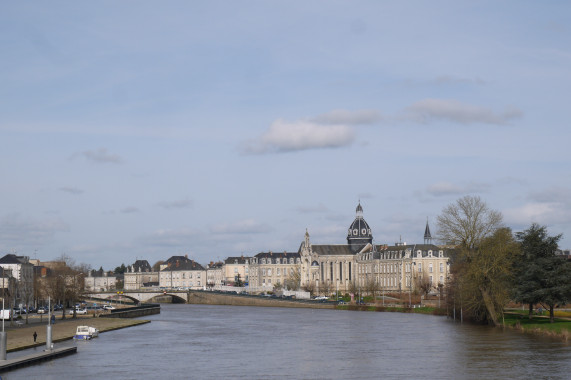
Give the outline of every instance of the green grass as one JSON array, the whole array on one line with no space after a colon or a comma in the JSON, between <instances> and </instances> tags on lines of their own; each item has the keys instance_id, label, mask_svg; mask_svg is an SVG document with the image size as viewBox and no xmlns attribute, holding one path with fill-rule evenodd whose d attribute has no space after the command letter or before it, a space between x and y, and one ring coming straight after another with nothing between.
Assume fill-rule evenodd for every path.
<instances>
[{"instance_id":1,"label":"green grass","mask_svg":"<svg viewBox=\"0 0 571 380\"><path fill-rule=\"evenodd\" d=\"M555 318L555 323L550 323L549 318L534 316L531 321L527 318L527 314L518 313L512 314L506 314L504 320L506 326L528 332L538 333L539 334L559 337L568 340L571 335L571 321Z\"/></svg>"}]
</instances>

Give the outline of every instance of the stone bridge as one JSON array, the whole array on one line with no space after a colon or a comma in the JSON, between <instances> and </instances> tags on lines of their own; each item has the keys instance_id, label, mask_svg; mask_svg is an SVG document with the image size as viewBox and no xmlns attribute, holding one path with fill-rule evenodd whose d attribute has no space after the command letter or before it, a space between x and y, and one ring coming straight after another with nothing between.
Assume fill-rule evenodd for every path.
<instances>
[{"instance_id":1,"label":"stone bridge","mask_svg":"<svg viewBox=\"0 0 571 380\"><path fill-rule=\"evenodd\" d=\"M188 303L190 299L190 293L193 291L173 290L139 291L134 290L130 291L122 291L96 292L88 292L84 293L85 296L117 302L128 300L138 303L154 302L157 297L171 296L174 303Z\"/></svg>"}]
</instances>

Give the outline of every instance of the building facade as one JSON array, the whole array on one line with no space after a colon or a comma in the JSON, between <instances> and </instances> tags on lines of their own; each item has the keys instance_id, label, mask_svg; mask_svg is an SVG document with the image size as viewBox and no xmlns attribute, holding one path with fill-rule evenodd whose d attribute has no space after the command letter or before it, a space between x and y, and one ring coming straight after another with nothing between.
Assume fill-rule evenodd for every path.
<instances>
[{"instance_id":1,"label":"building facade","mask_svg":"<svg viewBox=\"0 0 571 380\"><path fill-rule=\"evenodd\" d=\"M298 252L281 252L277 253L271 252L261 252L254 256L251 261L250 267L249 288L254 289L267 290L271 291L275 286L282 287L287 284L288 280L294 280L299 278L299 273L301 260Z\"/></svg>"},{"instance_id":2,"label":"building facade","mask_svg":"<svg viewBox=\"0 0 571 380\"><path fill-rule=\"evenodd\" d=\"M22 304L25 305L29 305L33 301L34 285L33 265L29 261L29 257L25 256L18 256L14 254L8 254L1 258L0 259L0 267L2 271L1 277L5 279L9 272L14 280L14 286L11 293L12 298L16 305Z\"/></svg>"},{"instance_id":3,"label":"building facade","mask_svg":"<svg viewBox=\"0 0 571 380\"><path fill-rule=\"evenodd\" d=\"M159 275L159 287L170 289L193 289L197 290L206 288L207 274L206 269L201 265L185 256L173 256L161 265L161 269Z\"/></svg>"},{"instance_id":4,"label":"building facade","mask_svg":"<svg viewBox=\"0 0 571 380\"><path fill-rule=\"evenodd\" d=\"M152 268L147 260L136 260L133 264L128 266L124 274L124 290L136 290L153 287L159 287L159 272L153 272Z\"/></svg>"},{"instance_id":5,"label":"building facade","mask_svg":"<svg viewBox=\"0 0 571 380\"><path fill-rule=\"evenodd\" d=\"M372 230L363 217L363 209L360 202L356 209L356 217L349 226L346 238L347 244L312 244L307 230L297 253L259 253L252 260L250 267L250 282L253 286L271 290L277 283L283 285L291 273L298 280L301 287L318 294L330 294L337 291L344 293L357 291L362 288L391 292L415 291L421 288L436 292L439 286L444 286L449 278L449 250L433 244L427 221L424 237L424 244L414 244L398 243L392 246L373 244Z\"/></svg>"},{"instance_id":6,"label":"building facade","mask_svg":"<svg viewBox=\"0 0 571 380\"><path fill-rule=\"evenodd\" d=\"M241 256L239 257L229 257L224 261L223 272L223 285L233 285L237 282L239 278L242 283L249 283L249 265L252 258L248 257Z\"/></svg>"}]
</instances>

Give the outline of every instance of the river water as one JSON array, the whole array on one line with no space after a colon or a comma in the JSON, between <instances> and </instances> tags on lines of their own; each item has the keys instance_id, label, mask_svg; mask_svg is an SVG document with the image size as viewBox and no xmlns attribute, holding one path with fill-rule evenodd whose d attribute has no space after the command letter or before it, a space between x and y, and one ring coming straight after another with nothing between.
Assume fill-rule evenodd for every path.
<instances>
[{"instance_id":1,"label":"river water","mask_svg":"<svg viewBox=\"0 0 571 380\"><path fill-rule=\"evenodd\" d=\"M162 306L161 314L148 317L150 324L104 333L92 341L59 343L58 346L77 344L78 354L2 374L2 379L136 379L223 379L371 379L376 378L419 379L467 379L536 378L571 379L571 346L557 341L499 329L455 323L443 317L410 314L308 309L246 307L168 304Z\"/></svg>"}]
</instances>

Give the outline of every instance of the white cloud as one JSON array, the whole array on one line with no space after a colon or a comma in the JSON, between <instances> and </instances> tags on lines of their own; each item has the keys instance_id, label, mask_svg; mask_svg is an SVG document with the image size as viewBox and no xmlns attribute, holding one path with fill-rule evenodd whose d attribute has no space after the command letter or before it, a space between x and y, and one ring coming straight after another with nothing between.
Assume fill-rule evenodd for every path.
<instances>
[{"instance_id":1,"label":"white cloud","mask_svg":"<svg viewBox=\"0 0 571 380\"><path fill-rule=\"evenodd\" d=\"M495 112L488 108L476 106L459 102L455 100L439 99L428 98L417 102L405 109L405 118L415 121L425 123L435 120L446 120L462 124L480 123L489 124L502 125L506 124L512 120L522 116L522 111L516 108L509 108L499 113Z\"/></svg>"},{"instance_id":2,"label":"white cloud","mask_svg":"<svg viewBox=\"0 0 571 380\"><path fill-rule=\"evenodd\" d=\"M245 219L233 223L227 224L221 224L210 227L211 232L219 234L240 234L263 233L269 232L272 230L270 226L263 224L257 222L251 219Z\"/></svg>"},{"instance_id":3,"label":"white cloud","mask_svg":"<svg viewBox=\"0 0 571 380\"><path fill-rule=\"evenodd\" d=\"M336 148L347 146L352 144L355 138L355 134L352 128L344 125L323 125L308 121L303 121L289 122L279 119L272 123L270 127L258 140L248 143L243 150L246 153L255 154L298 151L311 149Z\"/></svg>"},{"instance_id":4,"label":"white cloud","mask_svg":"<svg viewBox=\"0 0 571 380\"><path fill-rule=\"evenodd\" d=\"M193 206L193 201L188 199L183 199L185 200L171 201L167 201L159 202L158 205L159 206L165 209L171 210L172 209L184 209L189 208Z\"/></svg>"},{"instance_id":5,"label":"white cloud","mask_svg":"<svg viewBox=\"0 0 571 380\"><path fill-rule=\"evenodd\" d=\"M489 185L484 183L479 183L471 182L463 185L455 184L447 182L440 182L428 186L426 190L430 195L435 196L462 195L472 193L479 193L487 191L489 189Z\"/></svg>"},{"instance_id":6,"label":"white cloud","mask_svg":"<svg viewBox=\"0 0 571 380\"><path fill-rule=\"evenodd\" d=\"M567 210L562 209L560 204L555 202L548 203L532 202L519 207L505 210L503 212L506 222L520 225L523 224L529 224L534 222L542 224L554 224L571 222L571 217Z\"/></svg>"},{"instance_id":7,"label":"white cloud","mask_svg":"<svg viewBox=\"0 0 571 380\"><path fill-rule=\"evenodd\" d=\"M196 230L187 228L183 228L179 229L160 229L149 235L142 238L144 244L157 247L166 247L170 248L175 247L189 247L194 245L197 237L203 236L200 232Z\"/></svg>"},{"instance_id":8,"label":"white cloud","mask_svg":"<svg viewBox=\"0 0 571 380\"><path fill-rule=\"evenodd\" d=\"M79 153L75 153L71 158L73 159L76 157L80 156L90 161L97 163L106 163L119 164L123 162L123 159L119 155L111 153L105 148L100 148L96 150L92 150L84 151Z\"/></svg>"},{"instance_id":9,"label":"white cloud","mask_svg":"<svg viewBox=\"0 0 571 380\"><path fill-rule=\"evenodd\" d=\"M81 189L74 187L69 186L65 186L58 189L60 190L60 191L75 195L79 195L85 192Z\"/></svg>"},{"instance_id":10,"label":"white cloud","mask_svg":"<svg viewBox=\"0 0 571 380\"><path fill-rule=\"evenodd\" d=\"M370 109L352 111L340 109L336 109L324 114L319 115L311 119L314 122L322 124L336 124L349 125L370 124L379 121L381 117L378 111Z\"/></svg>"},{"instance_id":11,"label":"white cloud","mask_svg":"<svg viewBox=\"0 0 571 380\"><path fill-rule=\"evenodd\" d=\"M5 216L0 222L0 241L5 248L22 246L26 247L42 245L52 238L58 232L67 231L68 227L63 221L55 219L53 220L37 220L29 218L25 218L18 214L11 214Z\"/></svg>"}]
</instances>

